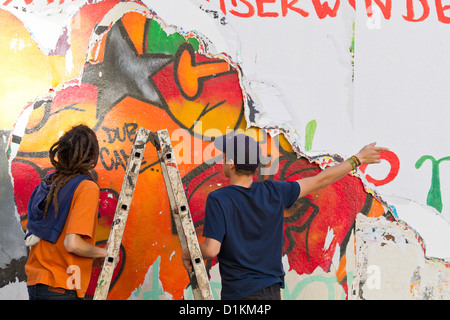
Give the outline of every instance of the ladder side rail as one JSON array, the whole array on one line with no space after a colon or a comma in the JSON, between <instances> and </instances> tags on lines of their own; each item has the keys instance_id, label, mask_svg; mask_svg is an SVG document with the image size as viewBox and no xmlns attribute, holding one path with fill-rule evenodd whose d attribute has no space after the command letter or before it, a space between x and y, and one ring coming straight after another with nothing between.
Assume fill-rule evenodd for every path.
<instances>
[{"instance_id":1,"label":"ladder side rail","mask_svg":"<svg viewBox=\"0 0 450 320\"><path fill-rule=\"evenodd\" d=\"M171 182L170 184L172 188L175 201L177 205L176 215L178 215L185 235L187 240L187 244L191 257L194 272L195 272L197 282L204 300L212 300L212 293L206 269L198 241L197 236L190 212L181 178L173 151L172 145L167 130L161 130L157 132L159 140L161 152L161 158L165 164L167 171L167 177Z\"/></svg>"},{"instance_id":2,"label":"ladder side rail","mask_svg":"<svg viewBox=\"0 0 450 320\"><path fill-rule=\"evenodd\" d=\"M98 279L96 288L93 299L96 300L106 300L110 287L112 276L116 265L116 261L119 256L120 247L133 196L143 157L146 145L150 131L141 127L135 137L126 169L118 201L109 236L107 252L100 275Z\"/></svg>"},{"instance_id":3,"label":"ladder side rail","mask_svg":"<svg viewBox=\"0 0 450 320\"><path fill-rule=\"evenodd\" d=\"M163 175L170 204L171 213L176 229L177 234L179 239L182 251L188 248L188 244L186 238L177 210L177 205L170 180L168 176L167 167L163 159L161 157L164 155L158 150L157 150L160 161L161 171ZM199 288L195 274L195 270L187 271L193 293L194 299L197 300L202 300L202 295Z\"/></svg>"}]
</instances>

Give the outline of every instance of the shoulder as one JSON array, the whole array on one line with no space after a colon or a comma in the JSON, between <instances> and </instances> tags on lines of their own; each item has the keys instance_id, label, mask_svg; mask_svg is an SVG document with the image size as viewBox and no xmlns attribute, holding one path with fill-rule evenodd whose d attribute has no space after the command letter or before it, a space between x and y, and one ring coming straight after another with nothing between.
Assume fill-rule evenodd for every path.
<instances>
[{"instance_id":1,"label":"shoulder","mask_svg":"<svg viewBox=\"0 0 450 320\"><path fill-rule=\"evenodd\" d=\"M75 192L75 195L79 195L81 194L86 195L93 194L94 196L99 194L100 193L100 189L97 183L89 179L84 179L86 180L81 181L77 188Z\"/></svg>"},{"instance_id":2,"label":"shoulder","mask_svg":"<svg viewBox=\"0 0 450 320\"><path fill-rule=\"evenodd\" d=\"M213 191L208 194L207 198L207 202L211 203L215 203L223 205L229 202L231 199L236 197L237 195L233 188L229 186L227 186Z\"/></svg>"},{"instance_id":3,"label":"shoulder","mask_svg":"<svg viewBox=\"0 0 450 320\"><path fill-rule=\"evenodd\" d=\"M89 179L85 179L79 184L78 188L87 189L95 189L99 190L99 187L97 183Z\"/></svg>"},{"instance_id":4,"label":"shoulder","mask_svg":"<svg viewBox=\"0 0 450 320\"><path fill-rule=\"evenodd\" d=\"M79 217L83 215L89 216L95 213L98 209L99 202L100 190L99 186L93 181L89 179L81 181L76 189L73 197L70 211L72 216L77 216Z\"/></svg>"},{"instance_id":5,"label":"shoulder","mask_svg":"<svg viewBox=\"0 0 450 320\"><path fill-rule=\"evenodd\" d=\"M287 186L292 184L292 182L290 181L288 181L272 180L269 179L259 183L259 185L260 185L267 188L276 189L282 189Z\"/></svg>"},{"instance_id":6,"label":"shoulder","mask_svg":"<svg viewBox=\"0 0 450 320\"><path fill-rule=\"evenodd\" d=\"M282 194L294 194L297 198L300 192L300 186L298 182L296 181L290 181L270 180L266 180L265 182L264 180L264 185L269 189L274 192Z\"/></svg>"},{"instance_id":7,"label":"shoulder","mask_svg":"<svg viewBox=\"0 0 450 320\"><path fill-rule=\"evenodd\" d=\"M224 187L213 191L209 193L207 199L212 200L219 200L223 198L226 194L227 192L226 187Z\"/></svg>"},{"instance_id":8,"label":"shoulder","mask_svg":"<svg viewBox=\"0 0 450 320\"><path fill-rule=\"evenodd\" d=\"M277 188L281 188L298 184L296 181L290 181L272 180L265 180L263 183L268 186Z\"/></svg>"}]
</instances>

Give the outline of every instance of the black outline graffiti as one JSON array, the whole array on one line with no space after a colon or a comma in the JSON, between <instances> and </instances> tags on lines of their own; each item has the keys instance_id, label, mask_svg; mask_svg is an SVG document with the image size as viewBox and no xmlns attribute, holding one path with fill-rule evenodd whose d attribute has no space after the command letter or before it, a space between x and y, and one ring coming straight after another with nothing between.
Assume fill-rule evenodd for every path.
<instances>
[{"instance_id":1,"label":"black outline graffiti","mask_svg":"<svg viewBox=\"0 0 450 320\"><path fill-rule=\"evenodd\" d=\"M112 26L107 35L103 60L100 64L89 64L83 71L82 81L98 87L97 112L97 119L101 119L116 105L126 97L132 97L138 100L146 102L159 107L164 108L165 102L161 94L152 77L165 67L173 62L173 56L164 54L150 54L146 53L139 55L125 28L120 20ZM104 77L111 81L104 81Z\"/></svg>"},{"instance_id":2,"label":"black outline graffiti","mask_svg":"<svg viewBox=\"0 0 450 320\"><path fill-rule=\"evenodd\" d=\"M231 69L227 72L222 73L218 75L215 74L210 76L200 77L198 79L198 88L197 93L193 96L189 96L183 89L179 81L178 76L178 70L181 56L183 52L188 51L191 59L191 66L195 68L195 67L203 65L219 63L223 63L225 60L219 60L200 62L196 62L195 57L195 51L190 43L186 42L179 47L176 53L174 64L174 79L177 87L179 91L186 100L194 101L194 100L198 99L203 91L204 82L213 78L237 73L235 70Z\"/></svg>"},{"instance_id":3,"label":"black outline graffiti","mask_svg":"<svg viewBox=\"0 0 450 320\"><path fill-rule=\"evenodd\" d=\"M289 254L296 245L295 239L292 232L300 233L306 230L305 239L305 249L308 261L310 261L308 242L309 233L312 222L319 212L319 207L313 203L311 201L309 198L304 197L297 200L296 203L302 205L296 209L293 215L284 218L284 223L294 223L298 221L312 208L312 212L303 225L299 226L289 226L285 227L285 235L288 241L288 245L283 254L284 255ZM283 238L283 248L285 244L285 238Z\"/></svg>"}]
</instances>

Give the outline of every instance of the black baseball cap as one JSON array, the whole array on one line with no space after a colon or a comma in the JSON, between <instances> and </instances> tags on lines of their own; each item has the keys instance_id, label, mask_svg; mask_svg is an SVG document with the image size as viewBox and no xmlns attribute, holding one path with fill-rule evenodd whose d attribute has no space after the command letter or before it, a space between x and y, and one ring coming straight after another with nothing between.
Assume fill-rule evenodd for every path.
<instances>
[{"instance_id":1,"label":"black baseball cap","mask_svg":"<svg viewBox=\"0 0 450 320\"><path fill-rule=\"evenodd\" d=\"M260 163L260 152L259 143L249 136L244 134L236 134L232 133L220 137L216 137L214 144L216 148L226 154L226 159L232 159L237 168L243 170L247 170L252 171L256 170Z\"/></svg>"}]
</instances>

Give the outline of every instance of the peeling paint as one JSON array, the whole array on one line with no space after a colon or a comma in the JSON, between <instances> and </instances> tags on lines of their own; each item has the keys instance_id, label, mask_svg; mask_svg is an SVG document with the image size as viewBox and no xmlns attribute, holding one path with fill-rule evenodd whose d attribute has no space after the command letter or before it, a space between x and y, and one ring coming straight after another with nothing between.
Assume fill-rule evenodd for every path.
<instances>
[{"instance_id":1,"label":"peeling paint","mask_svg":"<svg viewBox=\"0 0 450 320\"><path fill-rule=\"evenodd\" d=\"M357 299L380 300L390 299L405 300L417 299L424 300L430 299L435 300L448 299L450 295L448 284L450 272L445 263L441 261L430 260L425 257L423 240L408 226L400 222L389 222L385 218L371 219L360 215L357 220L356 227L356 240L357 264L355 278L353 282L353 287ZM375 281L379 286L369 285ZM369 270L376 270L379 272L375 274Z\"/></svg>"},{"instance_id":2,"label":"peeling paint","mask_svg":"<svg viewBox=\"0 0 450 320\"><path fill-rule=\"evenodd\" d=\"M161 257L158 257L154 264L150 266L146 275L144 281L131 295L128 300L171 300L173 296L163 290L161 281L159 279L159 272Z\"/></svg>"},{"instance_id":3,"label":"peeling paint","mask_svg":"<svg viewBox=\"0 0 450 320\"><path fill-rule=\"evenodd\" d=\"M105 213L99 243L108 231L108 210L114 203L121 166L125 163L128 140L133 134L128 124L138 122L150 127L188 128L188 136L198 142L205 131L192 123L196 117L211 116L205 122L210 128L239 129L245 132L258 128L264 133L264 141L279 139L281 150L281 170L260 178L292 179L308 176L344 160L345 154L314 147L323 144L323 130L329 130L328 125L297 112L309 109L332 112L335 102L328 108L301 105L304 100L289 101L287 91L295 86L283 86L280 79L262 76L263 72L256 67L264 60L263 52L251 52L251 65L246 59L246 44L234 19L217 9L217 3L195 0L105 2L102 15L92 17L92 30L84 30L81 20L92 15L81 10L86 5L95 5L99 1L74 1L61 6L56 3L32 2L26 6L23 1L11 0L5 9L21 20L49 65L50 88L28 102L19 115L11 132L7 151L11 182L15 187L16 218L26 222L24 198L31 180L35 181L50 167L44 160L42 145L61 134L76 119L82 119L94 127L101 138L103 166L100 170ZM445 262L450 255L450 231L447 223L429 207L406 199L387 195L371 182L367 173L359 170L338 183L297 202L294 208L285 213L285 242L283 259L287 282L282 296L287 299L449 299L449 267ZM131 299L154 299L193 298L179 260L179 253L168 215L167 204L160 196L164 194L156 165L148 165L146 187L152 194L140 194L141 204L150 206L142 213L137 210L130 226L151 228L152 235L136 236L136 232L128 235L123 250L129 260L119 275L114 295ZM145 32L136 31L146 19L156 22L167 37L177 36L198 42L198 49L192 57L195 63L224 61L237 76L223 81L232 89L220 90L213 85L211 91L205 90L206 100L193 101L175 92L167 92L167 82L171 84L178 46L173 52L143 51L142 45ZM343 39L329 32L324 36L345 75L346 119L352 128L356 125L358 104L353 101L353 57L355 50L347 50L354 38L355 12L347 7L340 23L345 30ZM194 209L197 226L201 230L205 195L214 189L228 184L217 176L217 167L202 162L193 166L182 167L187 191ZM131 68L150 54L155 54L160 58L152 61L153 68L143 78L161 81L153 87L157 99L151 99L140 91L121 93L116 86L102 93L109 84L121 84L122 78L137 71ZM6 44L11 53L22 54L34 44L16 36ZM217 262L209 261L212 288L216 299L220 298L220 279ZM301 59L314 49L293 44L295 48L302 48L302 52L290 52L290 56ZM230 109L210 114L213 109L219 111L223 100L233 100ZM77 41L86 41L81 64ZM223 91L238 93L239 99L222 95ZM62 70L55 67L57 58L64 58ZM110 70L127 71L112 79ZM142 246L152 246L152 253L142 253ZM210 80L223 80L224 74L215 74ZM135 61L127 64L125 57L127 51ZM275 46L280 54L285 50L268 42L261 46ZM207 136L200 143L204 149L211 138ZM117 40L116 47L105 45L110 39ZM331 128L332 135L339 135L341 130ZM213 107L208 104L215 99L219 99ZM80 38L71 37L82 30ZM114 64L120 59L125 65ZM131 27L125 29L126 19ZM294 83L302 79L289 79ZM278 34L284 36L288 29Z\"/></svg>"},{"instance_id":4,"label":"peeling paint","mask_svg":"<svg viewBox=\"0 0 450 320\"><path fill-rule=\"evenodd\" d=\"M440 217L436 210L431 207L423 205L411 200L393 196L384 196L384 197L395 213L397 220L406 222L426 243L425 253L428 258L438 258L446 261L450 261L450 224L445 220Z\"/></svg>"},{"instance_id":5,"label":"peeling paint","mask_svg":"<svg viewBox=\"0 0 450 320\"><path fill-rule=\"evenodd\" d=\"M328 250L331 244L331 242L335 236L332 228L328 227L328 231L326 236L323 250L325 251Z\"/></svg>"}]
</instances>

